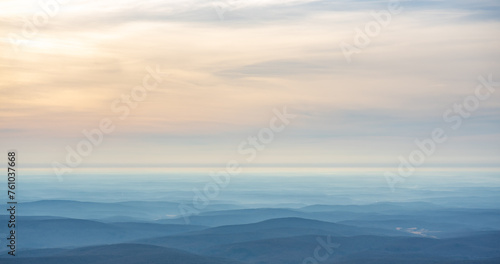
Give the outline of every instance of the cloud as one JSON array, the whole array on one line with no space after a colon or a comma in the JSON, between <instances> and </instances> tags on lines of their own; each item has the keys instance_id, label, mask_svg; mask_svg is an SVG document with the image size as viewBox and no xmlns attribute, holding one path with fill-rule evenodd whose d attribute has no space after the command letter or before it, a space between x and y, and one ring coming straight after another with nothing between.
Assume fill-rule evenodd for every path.
<instances>
[{"instance_id":1,"label":"cloud","mask_svg":"<svg viewBox=\"0 0 500 264\"><path fill-rule=\"evenodd\" d=\"M311 161L324 154L323 160L342 155L330 146L342 146L363 159L376 158L376 151L368 150L362 146L374 145L395 149L439 124L444 110L473 92L478 76L492 73L498 78L500 57L499 4L493 1L403 1L404 12L394 17L391 23L362 53L354 55L352 64L347 64L338 45L343 41L352 42L357 28L372 20L369 11L386 9L387 1L235 1L223 2L189 1L125 1L120 3L105 1L73 1L62 7L59 13L36 36L25 41L20 52L15 53L7 36L10 32L21 35L23 24L22 16L29 17L41 9L28 1L4 1L0 4L2 27L0 31L0 81L0 116L1 138L20 145L24 137L38 139L32 147L42 149L43 141L50 142L54 148L64 153L64 145L60 138L78 140L82 130L92 128L103 117L116 117L110 108L111 102L141 83L145 66L159 64L167 73L163 87L134 110L127 122L121 122L114 136L122 154L139 146L147 138L157 139L158 144L147 143L147 148L156 154L169 146L196 148L189 142L195 142L213 150L219 145L231 145L217 155L227 155L236 145L268 122L273 108L287 105L301 117L284 136L277 152L289 155L291 148L308 149L310 154L304 161ZM481 108L459 135L474 137L489 154L500 155L492 149L496 146L478 139L484 135L495 135L499 104L497 97L481 103ZM212 3L224 4L227 8L222 22ZM189 151L183 151L180 160L189 158ZM467 148L457 148L465 157ZM469 138L465 142L469 145L474 140Z\"/></svg>"}]
</instances>

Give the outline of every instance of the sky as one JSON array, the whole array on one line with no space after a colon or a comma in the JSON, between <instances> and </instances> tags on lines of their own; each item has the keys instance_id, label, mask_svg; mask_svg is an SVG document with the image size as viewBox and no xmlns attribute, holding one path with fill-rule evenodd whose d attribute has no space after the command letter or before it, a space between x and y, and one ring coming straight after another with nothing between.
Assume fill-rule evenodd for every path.
<instances>
[{"instance_id":1,"label":"sky","mask_svg":"<svg viewBox=\"0 0 500 264\"><path fill-rule=\"evenodd\" d=\"M325 1L321 0L143 1L40 1L9 0L0 2L0 141L2 150L17 149L21 162L30 166L51 167L55 162L65 164L69 148L74 149L87 137L81 132L99 128L101 120L111 120L114 131L103 134L103 139L77 166L193 166L197 164L224 164L232 159L248 165L292 166L398 167L400 156L405 157L418 148L413 141L432 138L434 129L441 129L448 140L436 144L435 150L421 166L467 167L498 167L500 157L500 92L493 92L464 117L452 112L445 121L443 115L475 94L480 76L500 83L500 2L487 0L436 1L404 1L392 3L400 7L387 25L380 25L380 32L369 37L369 45L355 46L356 35L370 23L376 22L372 12L389 12L390 1ZM271 120L284 110L294 117L260 149L256 149L254 159L238 150L249 138L269 129ZM120 102L151 73L146 69L157 71L158 88L150 91L123 117L116 107L125 105ZM357 47L358 53L351 54L349 63L342 49L342 43Z\"/></svg>"}]
</instances>

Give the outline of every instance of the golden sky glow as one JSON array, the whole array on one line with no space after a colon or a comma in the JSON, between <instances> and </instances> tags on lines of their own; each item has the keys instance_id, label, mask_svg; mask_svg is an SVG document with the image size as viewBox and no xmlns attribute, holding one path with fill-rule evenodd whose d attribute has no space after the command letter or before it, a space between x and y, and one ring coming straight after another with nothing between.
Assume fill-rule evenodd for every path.
<instances>
[{"instance_id":1,"label":"golden sky glow","mask_svg":"<svg viewBox=\"0 0 500 264\"><path fill-rule=\"evenodd\" d=\"M82 130L97 127L101 118L113 118L117 127L89 159L89 163L118 163L124 161L142 163L222 163L234 156L238 143L268 124L273 109L285 107L298 116L257 161L264 163L392 163L396 157L411 150L413 139L426 137L436 126L447 126L441 118L445 110L474 92L478 76L492 74L494 80L500 81L500 27L497 2L491 1L457 1L455 6L441 1L421 6L402 1L404 8L361 53L353 55L352 63L347 63L339 46L340 41L352 43L355 29L371 21L370 12L387 9L384 0L362 5L357 0L342 4L332 1L221 1L225 17L222 21L212 3L197 1L69 1L42 27L37 28L37 34L29 38L23 36L23 19L44 11L35 1L12 1L0 2L0 139L4 148L17 148L25 152L26 162L43 164L63 159L66 145L76 144L82 137ZM447 163L467 161L480 164L494 163L500 156L499 95L499 91L489 99L481 102L481 106L432 160ZM121 121L111 109L112 102L142 82L147 67L161 66L164 82ZM11 44L12 33L21 39L20 45ZM483 11L478 7L489 7L494 11Z\"/></svg>"}]
</instances>

